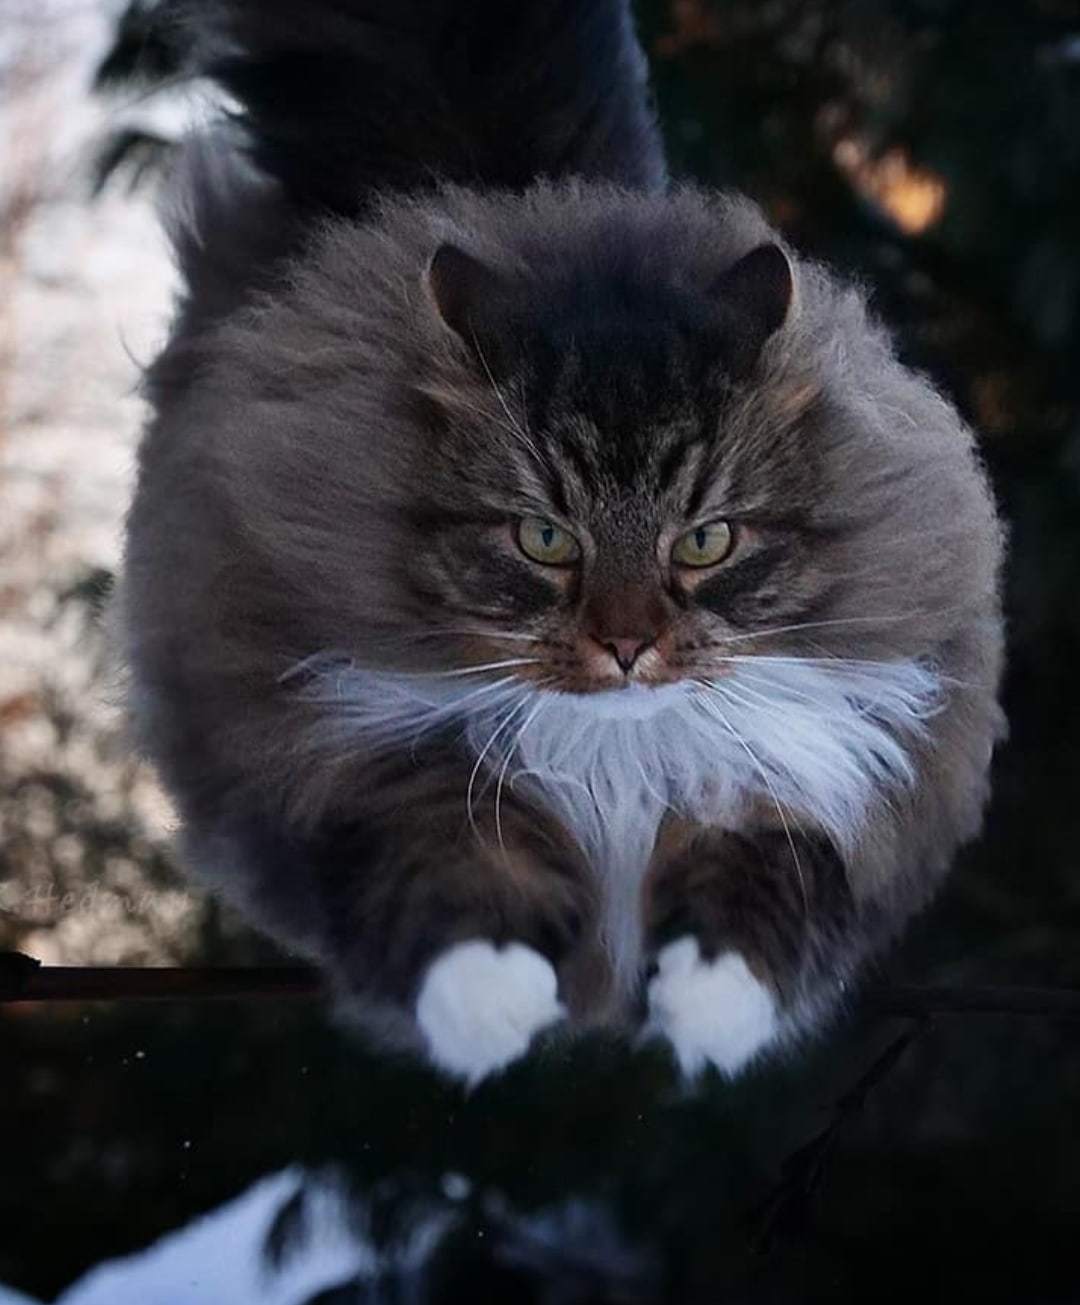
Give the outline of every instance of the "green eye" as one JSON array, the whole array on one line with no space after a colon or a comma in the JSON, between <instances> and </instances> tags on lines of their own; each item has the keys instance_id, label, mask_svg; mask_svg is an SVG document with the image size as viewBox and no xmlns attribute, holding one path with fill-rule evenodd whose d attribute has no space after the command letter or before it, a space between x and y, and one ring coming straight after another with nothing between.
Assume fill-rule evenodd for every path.
<instances>
[{"instance_id":1,"label":"green eye","mask_svg":"<svg viewBox=\"0 0 1080 1305\"><path fill-rule=\"evenodd\" d=\"M679 565L698 568L712 566L721 562L730 554L734 540L732 528L725 521L717 521L699 526L679 538L672 548L672 560Z\"/></svg>"},{"instance_id":2,"label":"green eye","mask_svg":"<svg viewBox=\"0 0 1080 1305\"><path fill-rule=\"evenodd\" d=\"M552 522L538 517L525 517L518 525L517 538L520 548L529 558L544 565L557 566L567 565L577 560L581 554L579 544L573 536Z\"/></svg>"}]
</instances>

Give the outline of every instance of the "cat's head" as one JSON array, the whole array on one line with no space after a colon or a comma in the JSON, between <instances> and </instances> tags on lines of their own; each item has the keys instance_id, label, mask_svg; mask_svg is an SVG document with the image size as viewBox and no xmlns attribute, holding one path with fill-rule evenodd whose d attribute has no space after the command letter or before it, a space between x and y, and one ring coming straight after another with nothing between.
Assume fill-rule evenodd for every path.
<instances>
[{"instance_id":1,"label":"cat's head","mask_svg":"<svg viewBox=\"0 0 1080 1305\"><path fill-rule=\"evenodd\" d=\"M387 210L378 227L333 229L297 274L292 295L242 326L246 393L255 396L219 444L241 484L246 531L270 560L258 593L287 609L298 653L335 652L368 664L445 672L482 667L552 689L580 694L722 677L744 656L903 658L934 651L976 596L993 595L997 554L990 501L964 425L926 381L901 367L858 292L785 252L754 209L689 193L667 198L546 190L529 199L450 196L442 212L417 204Z\"/></svg>"},{"instance_id":2,"label":"cat's head","mask_svg":"<svg viewBox=\"0 0 1080 1305\"><path fill-rule=\"evenodd\" d=\"M779 245L767 241L752 248L706 286L678 286L657 278L642 260L615 249L597 262L591 282L554 278L547 287L503 273L450 243L435 250L425 284L441 321L468 352L478 385L432 395L452 448L455 435L473 445L478 425L484 425L490 453L469 489L435 530L422 567L436 603L470 628L477 654L547 688L578 693L666 683L717 672L717 649L729 651L740 632L799 621L820 592L806 548L816 506L807 501L805 457L762 459L760 450L741 450L725 428L724 415L741 402L764 345L793 310L793 268ZM808 376L785 395L784 423L807 420L818 391Z\"/></svg>"}]
</instances>

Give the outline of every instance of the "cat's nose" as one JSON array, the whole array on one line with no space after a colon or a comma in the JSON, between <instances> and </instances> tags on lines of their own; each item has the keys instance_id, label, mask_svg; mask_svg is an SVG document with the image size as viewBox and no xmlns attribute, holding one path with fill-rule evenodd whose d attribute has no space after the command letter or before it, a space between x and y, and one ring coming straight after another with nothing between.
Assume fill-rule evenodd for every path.
<instances>
[{"instance_id":1,"label":"cat's nose","mask_svg":"<svg viewBox=\"0 0 1080 1305\"><path fill-rule=\"evenodd\" d=\"M624 674L628 674L642 653L648 649L654 641L650 638L643 641L635 637L596 640L611 654Z\"/></svg>"}]
</instances>

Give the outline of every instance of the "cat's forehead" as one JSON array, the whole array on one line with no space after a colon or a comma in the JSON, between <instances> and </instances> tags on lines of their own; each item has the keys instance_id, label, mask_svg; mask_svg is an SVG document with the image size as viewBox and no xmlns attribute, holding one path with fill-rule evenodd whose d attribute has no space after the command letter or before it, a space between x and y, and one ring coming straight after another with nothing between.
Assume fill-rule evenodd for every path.
<instances>
[{"instance_id":1,"label":"cat's forehead","mask_svg":"<svg viewBox=\"0 0 1080 1305\"><path fill-rule=\"evenodd\" d=\"M721 473L716 466L715 421L698 413L670 411L662 415L628 416L625 422L604 423L581 413L572 414L542 435L543 449L558 484L560 505L572 515L600 516L618 532L630 529L644 514L661 520L672 507L693 510Z\"/></svg>"},{"instance_id":2,"label":"cat's forehead","mask_svg":"<svg viewBox=\"0 0 1080 1305\"><path fill-rule=\"evenodd\" d=\"M595 321L580 318L536 334L523 351L517 388L528 428L556 454L566 460L586 484L638 485L647 482L656 491L673 479L687 449L715 439L728 386L720 369L710 363L708 341L679 323L657 316L630 322L614 319Z\"/></svg>"},{"instance_id":3,"label":"cat's forehead","mask_svg":"<svg viewBox=\"0 0 1080 1305\"><path fill-rule=\"evenodd\" d=\"M555 469L562 498L573 511L603 509L602 516L613 521L640 512L644 503L659 517L674 509L693 516L710 503L757 503L771 499L776 491L790 493L793 473L802 484L814 476L814 459L807 456L804 433L782 422L769 421L766 388L774 379L752 377L736 388L708 355L708 342L670 329L665 323L650 331L646 322L633 333L586 331L559 353L552 349L517 387L525 424Z\"/></svg>"},{"instance_id":4,"label":"cat's forehead","mask_svg":"<svg viewBox=\"0 0 1080 1305\"><path fill-rule=\"evenodd\" d=\"M523 409L523 419L531 432L579 465L585 475L626 487L648 481L655 492L677 480L689 448L724 441L737 433L729 417L750 392L768 383L769 370L756 367L761 345L756 345L750 366L738 369L739 347L753 330L721 290L657 275L637 258L608 258L565 267L549 278L540 295L533 284L516 299L486 357L499 381L506 381Z\"/></svg>"}]
</instances>

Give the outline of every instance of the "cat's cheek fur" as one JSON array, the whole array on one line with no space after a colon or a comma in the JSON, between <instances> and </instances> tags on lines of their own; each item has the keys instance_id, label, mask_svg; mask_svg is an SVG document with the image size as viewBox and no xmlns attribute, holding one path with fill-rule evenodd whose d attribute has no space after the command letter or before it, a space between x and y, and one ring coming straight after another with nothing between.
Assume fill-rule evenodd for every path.
<instances>
[{"instance_id":1,"label":"cat's cheek fur","mask_svg":"<svg viewBox=\"0 0 1080 1305\"><path fill-rule=\"evenodd\" d=\"M657 956L658 972L649 985L649 1032L662 1034L671 1043L683 1074L693 1078L710 1064L729 1077L736 1075L761 1052L776 1042L782 1030L777 1005L770 991L752 975L743 956L730 950L710 961L702 958L696 938L683 937L663 948Z\"/></svg>"},{"instance_id":2,"label":"cat's cheek fur","mask_svg":"<svg viewBox=\"0 0 1080 1305\"><path fill-rule=\"evenodd\" d=\"M533 949L517 942L500 949L487 940L471 940L448 949L431 964L423 980L416 1005L416 1019L427 1042L432 1061L441 1069L473 1086L525 1054L537 1033L562 1019L566 1013L557 996L557 977L551 964Z\"/></svg>"}]
</instances>

